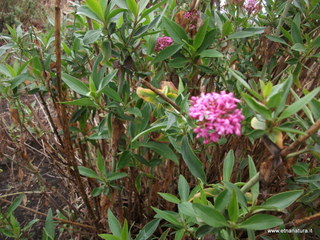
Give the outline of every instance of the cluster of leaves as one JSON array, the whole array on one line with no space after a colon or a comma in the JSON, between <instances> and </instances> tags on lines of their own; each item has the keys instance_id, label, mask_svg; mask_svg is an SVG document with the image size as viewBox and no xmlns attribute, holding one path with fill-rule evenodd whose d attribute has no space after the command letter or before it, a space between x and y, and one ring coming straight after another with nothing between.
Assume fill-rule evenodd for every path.
<instances>
[{"instance_id":1,"label":"cluster of leaves","mask_svg":"<svg viewBox=\"0 0 320 240\"><path fill-rule=\"evenodd\" d=\"M233 4L226 4L223 11L208 2L194 1L193 10L185 3L180 6L175 0L164 0L160 2L125 0L118 1L96 0L87 0L81 5L73 3L75 11L66 15L61 30L62 41L61 78L58 55L53 51L53 28L43 33L33 31L25 32L19 27L8 27L9 34L1 37L7 43L0 47L1 64L0 69L1 76L0 91L9 102L17 124L23 129L28 129L33 138L45 141L43 151L51 153L57 151L59 155L51 154L48 159L56 164L62 176L70 174L75 181L73 189L81 198L90 215L82 217L94 223L99 233L107 226L100 226L108 208L109 228L113 234L99 234L103 239L130 239L129 224L146 224L137 235L135 239L149 239L159 227L160 218L168 222L160 239L165 239L172 234L176 240L184 237L203 238L207 235L214 235L220 239L236 239L244 236L242 229L246 230L246 236L254 240L256 231L287 224L295 216L290 216L284 220L285 209L298 200L307 205L311 215L318 210L313 205L314 200L320 196L319 185L319 139L315 132L307 132L320 118L319 86L313 73L318 69L316 62L319 57L320 38L317 33L317 13L320 7L319 1L297 2L270 0L262 1L262 12L249 15ZM189 97L200 92L231 91L242 100L241 107L246 118L243 122L243 138L223 137L218 143L205 145L193 135L194 122L188 117ZM281 149L297 140L299 136L306 136L305 148L288 156L300 158L294 165L286 164L286 170L294 175L293 179L278 180L287 186L285 190L277 188L269 194L275 194L263 202L258 182L259 177L255 165L267 166L269 170L260 173L264 181L268 181L275 165L267 162L281 159ZM40 119L32 117L32 105L24 106L22 99L25 94L39 98L49 123L49 129L39 129L36 124L29 124ZM156 39L164 35L170 37L175 42L158 53L154 51ZM183 15L190 10L199 13L196 29L191 31ZM262 137L269 139L276 152L261 152L259 142ZM157 191L166 200L178 206L166 205L158 200ZM261 211L279 211L280 218L269 214L260 214ZM122 227L110 209L118 214L119 219L125 219ZM151 221L153 214L151 206L156 213L156 219ZM52 116L58 116L59 120L54 121ZM271 161L266 155L273 155ZM91 193L86 195L85 188ZM160 210L165 205L168 209ZM237 150L237 155L231 149Z\"/></svg>"}]
</instances>

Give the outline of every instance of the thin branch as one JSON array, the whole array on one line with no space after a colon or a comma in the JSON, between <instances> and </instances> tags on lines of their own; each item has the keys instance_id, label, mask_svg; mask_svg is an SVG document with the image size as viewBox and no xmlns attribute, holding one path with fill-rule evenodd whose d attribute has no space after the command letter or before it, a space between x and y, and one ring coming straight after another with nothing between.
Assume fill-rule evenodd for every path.
<instances>
[{"instance_id":1,"label":"thin branch","mask_svg":"<svg viewBox=\"0 0 320 240\"><path fill-rule=\"evenodd\" d=\"M317 132L320 128L320 119L319 119L307 130L305 135L301 135L297 140L287 147L285 148L281 151L281 155L282 157L286 157L289 154L293 152L300 146L312 135Z\"/></svg>"},{"instance_id":2,"label":"thin branch","mask_svg":"<svg viewBox=\"0 0 320 240\"><path fill-rule=\"evenodd\" d=\"M292 227L301 225L307 223L311 222L315 222L316 220L320 219L320 213L316 213L316 214L309 216L306 217L301 219L296 219L286 224L286 227Z\"/></svg>"},{"instance_id":3,"label":"thin branch","mask_svg":"<svg viewBox=\"0 0 320 240\"><path fill-rule=\"evenodd\" d=\"M96 230L96 228L92 226L80 223L74 222L67 220L59 218L53 217L53 221L54 220L68 224L80 227L87 228L91 229ZM27 207L20 205L18 207L34 213L39 215L47 217L47 214L43 213ZM0 198L0 201L2 201L9 204L12 204L12 202L4 199Z\"/></svg>"},{"instance_id":4,"label":"thin branch","mask_svg":"<svg viewBox=\"0 0 320 240\"><path fill-rule=\"evenodd\" d=\"M61 76L61 37L60 33L61 21L61 0L56 0L55 7L55 40L56 64L56 70L57 84L59 100L62 101L63 101L62 95Z\"/></svg>"},{"instance_id":5,"label":"thin branch","mask_svg":"<svg viewBox=\"0 0 320 240\"><path fill-rule=\"evenodd\" d=\"M180 112L180 107L170 99L166 96L158 89L153 86L147 81L143 79L141 79L142 84L146 86L148 88L154 92L163 99L167 102L179 112Z\"/></svg>"}]
</instances>

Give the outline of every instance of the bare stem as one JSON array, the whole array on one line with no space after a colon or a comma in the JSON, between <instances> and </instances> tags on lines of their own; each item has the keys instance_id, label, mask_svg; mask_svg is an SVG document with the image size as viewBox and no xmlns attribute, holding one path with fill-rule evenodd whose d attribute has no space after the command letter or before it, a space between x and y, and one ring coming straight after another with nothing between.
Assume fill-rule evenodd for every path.
<instances>
[{"instance_id":1,"label":"bare stem","mask_svg":"<svg viewBox=\"0 0 320 240\"><path fill-rule=\"evenodd\" d=\"M179 112L180 112L180 107L170 99L166 96L160 91L149 83L149 82L143 79L141 79L142 84L146 86L148 88L154 92L163 99L167 102Z\"/></svg>"}]
</instances>

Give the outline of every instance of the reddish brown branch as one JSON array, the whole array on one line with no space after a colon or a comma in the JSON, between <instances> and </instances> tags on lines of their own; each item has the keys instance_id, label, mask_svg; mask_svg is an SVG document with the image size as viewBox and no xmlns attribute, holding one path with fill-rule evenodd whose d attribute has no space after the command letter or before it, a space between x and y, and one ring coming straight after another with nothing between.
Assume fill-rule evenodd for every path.
<instances>
[{"instance_id":1,"label":"reddish brown branch","mask_svg":"<svg viewBox=\"0 0 320 240\"><path fill-rule=\"evenodd\" d=\"M163 99L176 109L176 110L180 112L180 107L170 99L166 96L158 89L153 86L147 81L143 79L141 79L142 84L146 86L148 88L154 92Z\"/></svg>"},{"instance_id":2,"label":"reddish brown branch","mask_svg":"<svg viewBox=\"0 0 320 240\"><path fill-rule=\"evenodd\" d=\"M59 100L62 101L63 101L62 96L61 77L61 37L60 33L61 21L61 0L56 0L55 9L55 36L56 64L56 69L57 85Z\"/></svg>"},{"instance_id":3,"label":"reddish brown branch","mask_svg":"<svg viewBox=\"0 0 320 240\"><path fill-rule=\"evenodd\" d=\"M307 223L313 222L319 219L320 219L320 213L316 213L316 214L300 219L297 219L290 222L286 224L286 227L292 227L301 225Z\"/></svg>"},{"instance_id":4,"label":"reddish brown branch","mask_svg":"<svg viewBox=\"0 0 320 240\"><path fill-rule=\"evenodd\" d=\"M305 135L301 135L297 140L287 147L282 150L281 152L281 156L284 157L293 152L297 150L297 148L301 146L310 136L317 132L320 128L320 119L319 119L307 130Z\"/></svg>"}]
</instances>

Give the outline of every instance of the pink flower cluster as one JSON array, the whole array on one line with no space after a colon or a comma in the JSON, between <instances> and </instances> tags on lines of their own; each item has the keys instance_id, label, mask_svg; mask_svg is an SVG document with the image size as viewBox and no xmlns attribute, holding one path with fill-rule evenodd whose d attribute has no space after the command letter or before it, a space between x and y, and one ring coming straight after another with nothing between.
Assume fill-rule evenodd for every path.
<instances>
[{"instance_id":1,"label":"pink flower cluster","mask_svg":"<svg viewBox=\"0 0 320 240\"><path fill-rule=\"evenodd\" d=\"M260 5L258 1L256 0L247 0L245 3L244 8L245 6L245 8L248 12L250 14L254 12L255 12L259 11L260 7Z\"/></svg>"},{"instance_id":2,"label":"pink flower cluster","mask_svg":"<svg viewBox=\"0 0 320 240\"><path fill-rule=\"evenodd\" d=\"M188 27L190 31L191 30L196 29L197 26L196 25L198 22L200 18L200 16L199 12L195 10L193 10L185 12L183 16L190 21L190 23Z\"/></svg>"},{"instance_id":3,"label":"pink flower cluster","mask_svg":"<svg viewBox=\"0 0 320 240\"><path fill-rule=\"evenodd\" d=\"M164 37L159 37L156 42L155 49L156 52L160 51L169 46L173 43L173 39L170 37L166 37L166 36Z\"/></svg>"},{"instance_id":4,"label":"pink flower cluster","mask_svg":"<svg viewBox=\"0 0 320 240\"><path fill-rule=\"evenodd\" d=\"M217 142L221 135L234 134L241 136L241 122L244 118L241 112L241 110L237 109L237 104L241 100L234 98L233 93L227 93L223 90L220 94L215 92L204 94L206 93L202 93L199 97L191 96L191 106L189 110L189 116L197 120L198 120L198 127L193 130L197 134L196 138L204 137L204 143Z\"/></svg>"}]
</instances>

